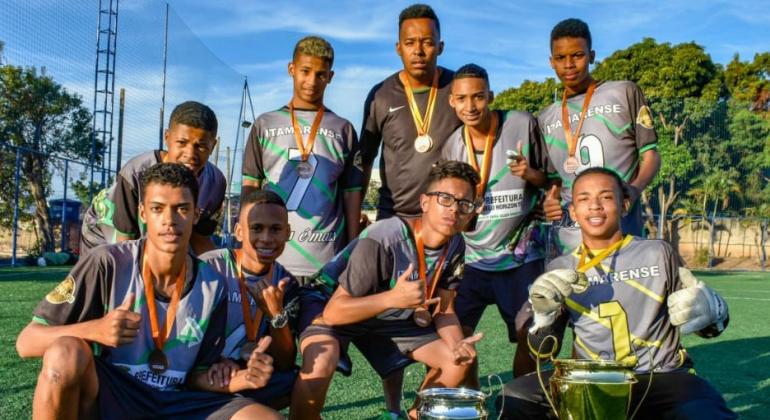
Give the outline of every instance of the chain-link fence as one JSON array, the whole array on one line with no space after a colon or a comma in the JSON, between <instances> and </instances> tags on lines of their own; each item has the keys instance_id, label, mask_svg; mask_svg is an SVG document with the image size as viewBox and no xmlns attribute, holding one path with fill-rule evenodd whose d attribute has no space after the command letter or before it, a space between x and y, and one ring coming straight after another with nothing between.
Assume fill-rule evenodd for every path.
<instances>
[{"instance_id":1,"label":"chain-link fence","mask_svg":"<svg viewBox=\"0 0 770 420\"><path fill-rule=\"evenodd\" d=\"M5 89L19 89L6 83L12 76L24 83L46 77L78 102L77 108L87 112L86 120L95 122L71 131L72 140L66 147L57 146L56 129L72 128L75 111L63 116L58 125L40 122L26 115L0 114L0 168L3 184L0 188L0 265L16 252L18 258L39 251L40 229L36 229L36 188L41 185L49 210L56 249L74 249L80 221L57 217L55 211L71 211L61 202L79 202L80 214L87 207L90 194L81 194L90 185L92 166L95 189L108 185L115 170L139 153L158 148L173 107L187 99L207 103L216 112L219 122L219 147L210 158L225 172L230 147L231 172L238 175L241 157L235 154L236 135L239 139L238 150L243 148L243 117L250 121L252 116L244 113L243 103L245 77L217 57L193 32L168 3L157 0L137 2L116 0L52 2L32 2L11 0L0 3L0 66L19 69L16 74L3 73ZM14 131L11 121L30 125ZM36 183L30 181L37 172L43 178ZM33 155L46 157L31 163ZM90 153L93 139L97 147ZM14 227L17 233L14 247Z\"/></svg>"}]
</instances>

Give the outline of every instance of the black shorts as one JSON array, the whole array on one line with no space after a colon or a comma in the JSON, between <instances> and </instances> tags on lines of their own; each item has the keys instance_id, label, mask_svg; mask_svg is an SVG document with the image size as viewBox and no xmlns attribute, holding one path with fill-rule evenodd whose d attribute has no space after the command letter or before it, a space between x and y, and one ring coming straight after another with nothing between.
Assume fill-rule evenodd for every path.
<instances>
[{"instance_id":1,"label":"black shorts","mask_svg":"<svg viewBox=\"0 0 770 420\"><path fill-rule=\"evenodd\" d=\"M434 329L425 333L412 336L400 336L396 337L380 334L366 327L355 324L335 327L316 323L307 328L303 333L302 338L317 335L324 335L334 337L340 344L340 352L346 352L350 342L359 350L379 376L383 378L396 371L404 368L414 362L411 358L407 355L418 348L439 338Z\"/></svg>"},{"instance_id":2,"label":"black shorts","mask_svg":"<svg viewBox=\"0 0 770 420\"><path fill-rule=\"evenodd\" d=\"M275 370L271 376L267 384L263 387L258 389L243 391L237 394L251 399L261 404L275 408L276 402L290 397L294 384L299 372L298 367L288 371L279 371Z\"/></svg>"},{"instance_id":3,"label":"black shorts","mask_svg":"<svg viewBox=\"0 0 770 420\"><path fill-rule=\"evenodd\" d=\"M525 309L529 287L539 275L543 273L543 260L536 260L508 270L495 272L476 269L466 265L463 277L460 284L455 301L455 311L462 326L475 330L485 310L488 305L496 304L499 312L507 327L509 341L514 344L517 340L516 332L525 326L531 316L531 312Z\"/></svg>"},{"instance_id":4,"label":"black shorts","mask_svg":"<svg viewBox=\"0 0 770 420\"><path fill-rule=\"evenodd\" d=\"M242 408L255 403L248 399L237 395L198 391L163 391L152 388L132 376L120 367L105 361L98 357L94 357L95 367L99 382L98 401L101 420L120 419L229 419Z\"/></svg>"},{"instance_id":5,"label":"black shorts","mask_svg":"<svg viewBox=\"0 0 770 420\"><path fill-rule=\"evenodd\" d=\"M634 419L682 419L701 420L734 419L738 417L726 405L725 401L716 389L705 380L693 374L684 372L653 373L649 393L642 399L650 379L650 374L636 374L637 383L632 386L629 417L641 402L641 406ZM502 419L530 419L555 418L541 389L536 373L531 373L517 378L506 384L496 400L496 407L499 413L502 405ZM553 371L545 371L542 379L547 384Z\"/></svg>"}]
</instances>

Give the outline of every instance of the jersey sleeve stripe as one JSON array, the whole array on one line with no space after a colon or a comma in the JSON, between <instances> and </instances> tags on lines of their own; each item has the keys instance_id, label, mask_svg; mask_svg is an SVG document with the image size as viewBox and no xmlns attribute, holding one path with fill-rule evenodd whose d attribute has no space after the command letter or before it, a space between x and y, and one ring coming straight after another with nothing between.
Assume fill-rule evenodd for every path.
<instances>
[{"instance_id":1,"label":"jersey sleeve stripe","mask_svg":"<svg viewBox=\"0 0 770 420\"><path fill-rule=\"evenodd\" d=\"M39 324L46 325L46 326L50 325L48 321L45 319L41 317L37 316L33 316L32 319L32 321Z\"/></svg>"},{"instance_id":2,"label":"jersey sleeve stripe","mask_svg":"<svg viewBox=\"0 0 770 420\"><path fill-rule=\"evenodd\" d=\"M657 149L658 147L658 143L651 143L653 144L649 144L639 149L639 155L643 154L644 153L649 150Z\"/></svg>"}]
</instances>

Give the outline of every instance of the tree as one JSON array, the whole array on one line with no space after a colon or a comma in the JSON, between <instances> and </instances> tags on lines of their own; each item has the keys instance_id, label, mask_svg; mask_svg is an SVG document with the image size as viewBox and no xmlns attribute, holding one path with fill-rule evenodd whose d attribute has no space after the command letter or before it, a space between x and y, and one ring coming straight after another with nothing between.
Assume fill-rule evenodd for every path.
<instances>
[{"instance_id":1,"label":"tree","mask_svg":"<svg viewBox=\"0 0 770 420\"><path fill-rule=\"evenodd\" d=\"M42 71L10 65L1 65L0 70L0 142L22 149L21 169L24 195L36 207L33 217L42 251L54 250L53 232L48 215L47 195L50 189L51 166L59 164L52 156L56 155L77 159L91 160L91 113L83 106L81 97L69 92ZM3 194L3 207L13 206L13 200ZM4 178L7 170L4 163Z\"/></svg>"},{"instance_id":2,"label":"tree","mask_svg":"<svg viewBox=\"0 0 770 420\"><path fill-rule=\"evenodd\" d=\"M718 102L726 97L721 68L714 63L702 47L692 42L673 45L666 43L657 43L653 38L644 38L642 41L622 50L617 51L596 65L593 75L600 80L631 80L638 84L649 101L658 121L656 129L659 137L659 151L662 161L661 170L646 193L641 196L650 227L653 217L652 202L656 201L658 206L659 222L656 228L659 237L672 240L671 221L666 219L683 192L689 185L689 180L684 177L697 166L699 152L703 156L708 156L716 142L700 141L699 145L704 146L706 150L698 150L692 145L704 135L702 122L712 120L719 107ZM656 193L656 200L651 200L652 191Z\"/></svg>"},{"instance_id":3,"label":"tree","mask_svg":"<svg viewBox=\"0 0 770 420\"><path fill-rule=\"evenodd\" d=\"M548 78L543 82L526 80L517 88L510 88L505 90L496 96L490 108L497 109L526 111L535 114L554 102L554 96L561 85L553 78Z\"/></svg>"},{"instance_id":4,"label":"tree","mask_svg":"<svg viewBox=\"0 0 770 420\"><path fill-rule=\"evenodd\" d=\"M727 66L725 70L725 82L732 98L736 101L750 103L749 109L753 111L762 111L766 113L770 110L770 53L766 52L761 54L755 54L753 62L742 62L738 53Z\"/></svg>"}]
</instances>

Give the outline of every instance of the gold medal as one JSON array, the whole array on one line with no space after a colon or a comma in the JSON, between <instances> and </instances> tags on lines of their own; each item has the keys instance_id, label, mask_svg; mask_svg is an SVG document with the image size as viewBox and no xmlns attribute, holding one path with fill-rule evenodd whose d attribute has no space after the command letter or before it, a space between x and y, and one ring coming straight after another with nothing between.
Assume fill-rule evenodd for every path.
<instances>
[{"instance_id":1,"label":"gold medal","mask_svg":"<svg viewBox=\"0 0 770 420\"><path fill-rule=\"evenodd\" d=\"M297 173L300 178L306 179L311 177L313 173L313 169L312 165L308 162L306 161L302 161L297 164L296 169Z\"/></svg>"},{"instance_id":2,"label":"gold medal","mask_svg":"<svg viewBox=\"0 0 770 420\"><path fill-rule=\"evenodd\" d=\"M597 266L605 259L617 251L632 239L632 235L627 235L607 248L600 251L597 255L590 254L591 258L589 260L589 249L583 244L581 245L579 258L575 274L576 276L575 282L572 284L573 292L579 294L585 292L590 285L586 272L593 267Z\"/></svg>"},{"instance_id":3,"label":"gold medal","mask_svg":"<svg viewBox=\"0 0 770 420\"><path fill-rule=\"evenodd\" d=\"M576 173L580 165L579 162L576 157L572 156L569 156L564 162L564 166L563 164L564 169L568 174L572 174Z\"/></svg>"},{"instance_id":4,"label":"gold medal","mask_svg":"<svg viewBox=\"0 0 770 420\"><path fill-rule=\"evenodd\" d=\"M414 147L417 152L421 153L425 153L432 149L433 145L433 140L429 135L425 134L417 137L414 142Z\"/></svg>"},{"instance_id":5,"label":"gold medal","mask_svg":"<svg viewBox=\"0 0 770 420\"><path fill-rule=\"evenodd\" d=\"M150 353L148 360L148 365L151 371L155 373L160 374L164 372L168 369L168 360L166 356L162 350L156 349Z\"/></svg>"},{"instance_id":6,"label":"gold medal","mask_svg":"<svg viewBox=\"0 0 770 420\"><path fill-rule=\"evenodd\" d=\"M413 319L416 325L420 327L428 327L432 322L432 317L430 313L427 309L423 308L416 308L413 315Z\"/></svg>"},{"instance_id":7,"label":"gold medal","mask_svg":"<svg viewBox=\"0 0 770 420\"><path fill-rule=\"evenodd\" d=\"M430 91L426 108L425 115L421 115L419 108L416 102L411 84L406 75L403 71L399 73L399 78L404 87L409 107L415 126L418 135L415 140L414 145L415 150L419 153L425 153L429 151L433 148L433 139L428 135L437 95L439 75L438 68L434 73L434 77Z\"/></svg>"}]
</instances>

